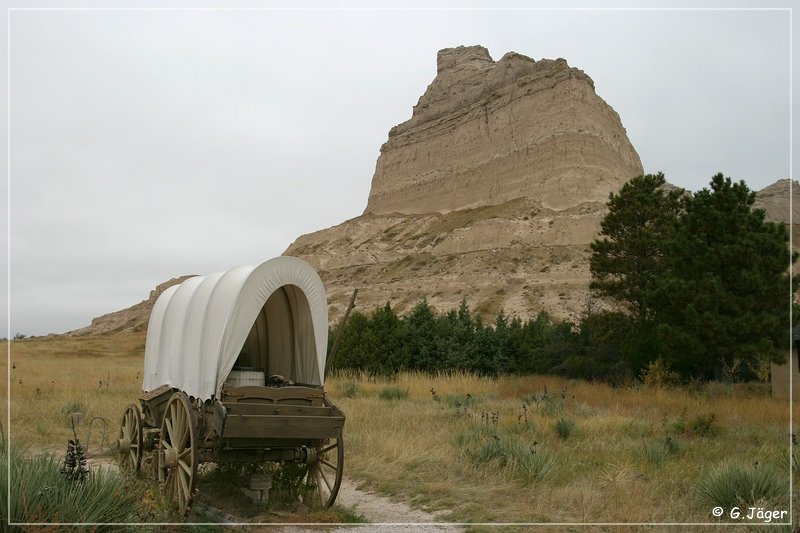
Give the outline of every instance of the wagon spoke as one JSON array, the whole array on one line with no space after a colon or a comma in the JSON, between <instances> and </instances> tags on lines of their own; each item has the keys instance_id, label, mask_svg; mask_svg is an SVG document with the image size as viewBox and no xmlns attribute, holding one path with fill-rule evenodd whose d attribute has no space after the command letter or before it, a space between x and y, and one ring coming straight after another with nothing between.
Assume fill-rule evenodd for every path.
<instances>
[{"instance_id":1,"label":"wagon spoke","mask_svg":"<svg viewBox=\"0 0 800 533\"><path fill-rule=\"evenodd\" d=\"M185 449L178 455L179 460L180 459L182 459L191 454L193 448L189 447Z\"/></svg>"},{"instance_id":2,"label":"wagon spoke","mask_svg":"<svg viewBox=\"0 0 800 533\"><path fill-rule=\"evenodd\" d=\"M323 470L318 466L317 468L318 474L322 479L330 492L332 492L332 487L330 482L326 476Z\"/></svg>"},{"instance_id":3,"label":"wagon spoke","mask_svg":"<svg viewBox=\"0 0 800 533\"><path fill-rule=\"evenodd\" d=\"M177 474L180 481L181 494L184 496L184 500L188 499L189 489L188 483L185 477L180 471L176 471Z\"/></svg>"},{"instance_id":4,"label":"wagon spoke","mask_svg":"<svg viewBox=\"0 0 800 533\"><path fill-rule=\"evenodd\" d=\"M184 445L184 441L186 426L184 418L185 418L185 414L183 409L179 409L176 404L176 414L173 429L175 431L177 440L176 441L176 447L180 450Z\"/></svg>"},{"instance_id":5,"label":"wagon spoke","mask_svg":"<svg viewBox=\"0 0 800 533\"><path fill-rule=\"evenodd\" d=\"M164 423L166 427L169 438L171 444L175 444L175 440L173 436L173 426L172 421L168 418L165 417L164 422Z\"/></svg>"},{"instance_id":6,"label":"wagon spoke","mask_svg":"<svg viewBox=\"0 0 800 533\"><path fill-rule=\"evenodd\" d=\"M322 454L326 453L329 451L338 447L338 441L328 446L323 448L319 453Z\"/></svg>"},{"instance_id":7,"label":"wagon spoke","mask_svg":"<svg viewBox=\"0 0 800 533\"><path fill-rule=\"evenodd\" d=\"M326 502L326 499L324 491L322 482L320 481L321 473L319 469L315 467L315 476L317 480L317 489L319 497L320 502L320 506L324 506Z\"/></svg>"},{"instance_id":8,"label":"wagon spoke","mask_svg":"<svg viewBox=\"0 0 800 533\"><path fill-rule=\"evenodd\" d=\"M191 476L191 469L189 465L184 462L180 460L179 459L178 463L182 469L186 472L187 475Z\"/></svg>"},{"instance_id":9,"label":"wagon spoke","mask_svg":"<svg viewBox=\"0 0 800 533\"><path fill-rule=\"evenodd\" d=\"M337 468L337 466L331 463L324 459L319 459L319 462L327 466L335 471Z\"/></svg>"}]
</instances>

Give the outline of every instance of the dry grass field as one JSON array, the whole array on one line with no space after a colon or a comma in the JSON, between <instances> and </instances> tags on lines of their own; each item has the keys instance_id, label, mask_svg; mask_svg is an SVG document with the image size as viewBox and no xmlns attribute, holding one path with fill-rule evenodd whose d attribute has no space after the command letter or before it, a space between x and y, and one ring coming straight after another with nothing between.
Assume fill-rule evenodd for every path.
<instances>
[{"instance_id":1,"label":"dry grass field","mask_svg":"<svg viewBox=\"0 0 800 533\"><path fill-rule=\"evenodd\" d=\"M743 476L753 498L733 500L772 511L789 511L789 430L788 403L770 398L769 389L759 384L713 384L675 389L613 388L606 385L539 376L487 378L462 374L437 376L403 374L389 381L351 373L329 377L325 391L347 415L345 430L345 475L363 486L428 509L446 511L450 521L461 522L716 523L711 511L717 497L727 516L734 504L723 500ZM11 342L11 427L2 426L15 442L62 454L72 433L69 412L80 409L87 424L78 429L81 440L88 441L90 454L104 450L102 431L113 442L121 412L140 392L144 344L143 333L112 337L27 339ZM4 379L0 388L5 403L6 387ZM756 525L765 520L739 520ZM88 424L93 418L92 435L88 436Z\"/></svg>"},{"instance_id":2,"label":"dry grass field","mask_svg":"<svg viewBox=\"0 0 800 533\"><path fill-rule=\"evenodd\" d=\"M411 374L390 382L343 375L330 380L330 393L347 414L347 474L371 486L427 507L451 510L450 520L476 522L661 522L680 523L713 522L712 507L698 494L700 481L711 472L729 465L774 470L786 489L770 503L788 511L789 484L788 459L789 437L788 404L772 399L763 387L709 385L695 390L631 388L616 389L600 384L569 381L553 377L506 377L494 379L465 375L435 377Z\"/></svg>"}]
</instances>

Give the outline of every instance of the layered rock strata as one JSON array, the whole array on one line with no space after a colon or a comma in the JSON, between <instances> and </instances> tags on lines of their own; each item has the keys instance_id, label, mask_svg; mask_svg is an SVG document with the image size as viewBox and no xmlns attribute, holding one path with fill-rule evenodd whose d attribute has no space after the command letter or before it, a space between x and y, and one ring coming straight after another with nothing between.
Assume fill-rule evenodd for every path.
<instances>
[{"instance_id":1,"label":"layered rock strata","mask_svg":"<svg viewBox=\"0 0 800 533\"><path fill-rule=\"evenodd\" d=\"M487 318L501 309L525 317L544 309L560 317L576 317L588 305L588 246L598 233L608 195L644 170L616 112L595 93L591 78L562 59L537 61L512 51L495 62L481 45L443 49L437 55L437 75L414 107L409 120L392 128L378 158L365 214L328 229L300 237L284 253L305 258L318 269L327 287L333 320L346 303L353 287L359 287L359 306L366 310L390 302L401 314L423 298L440 310L456 307L463 298Z\"/></svg>"},{"instance_id":2,"label":"layered rock strata","mask_svg":"<svg viewBox=\"0 0 800 533\"><path fill-rule=\"evenodd\" d=\"M617 113L595 93L593 80L581 70L570 67L564 59L535 61L521 54L509 52L495 63L483 46L446 48L438 53L436 77L419 100L409 120L392 128L378 160L365 213L443 213L455 210L497 204L520 197L536 198L545 208L558 210L576 206L584 202L603 202L627 180L643 172L640 159L631 145Z\"/></svg>"},{"instance_id":3,"label":"layered rock strata","mask_svg":"<svg viewBox=\"0 0 800 533\"><path fill-rule=\"evenodd\" d=\"M589 245L598 234L609 192L616 192L626 180L644 172L617 114L596 94L590 77L561 60L534 60L511 52L495 63L483 46L443 49L437 56L437 75L414 108L411 119L392 128L377 163L365 214L333 227L299 237L284 253L304 258L318 270L326 286L332 322L339 319L354 287L359 287L358 309L368 311L389 302L401 314L424 298L438 310L455 309L463 299L487 319L501 310L527 318L544 309L560 318L576 318L589 306ZM95 319L91 325L73 333L100 333L141 329L159 292L184 277L161 284L148 299L131 308ZM783 179L759 192L757 206L765 209L769 219L789 224L789 183L798 199L798 183ZM798 249L800 233L796 224L793 245ZM800 204L794 206L794 222L800 221Z\"/></svg>"}]
</instances>

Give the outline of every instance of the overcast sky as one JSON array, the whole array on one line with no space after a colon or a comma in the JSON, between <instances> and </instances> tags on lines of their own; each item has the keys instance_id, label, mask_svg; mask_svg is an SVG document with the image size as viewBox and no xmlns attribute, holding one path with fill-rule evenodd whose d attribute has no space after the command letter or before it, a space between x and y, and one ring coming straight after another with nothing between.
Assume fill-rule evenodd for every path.
<instances>
[{"instance_id":1,"label":"overcast sky","mask_svg":"<svg viewBox=\"0 0 800 533\"><path fill-rule=\"evenodd\" d=\"M787 11L326 10L58 10L10 11L10 236L11 296L9 334L40 335L83 327L94 317L141 302L156 284L181 274L206 274L280 255L296 237L362 214L379 150L391 127L410 118L412 107L436 75L436 51L449 46L482 44L496 60L509 50L537 59L562 57L594 79L596 92L618 112L646 172L664 171L670 182L697 191L719 170L757 190L790 175L790 17ZM24 4L66 8L93 4L52 3Z\"/></svg>"}]
</instances>

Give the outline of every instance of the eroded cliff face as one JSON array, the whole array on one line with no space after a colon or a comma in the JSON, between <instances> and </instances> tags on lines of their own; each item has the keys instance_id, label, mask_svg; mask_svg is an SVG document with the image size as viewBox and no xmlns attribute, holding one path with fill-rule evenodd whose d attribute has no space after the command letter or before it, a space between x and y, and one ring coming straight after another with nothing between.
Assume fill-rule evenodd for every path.
<instances>
[{"instance_id":1,"label":"eroded cliff face","mask_svg":"<svg viewBox=\"0 0 800 533\"><path fill-rule=\"evenodd\" d=\"M791 232L791 250L800 252L800 184L796 181L788 179L781 179L757 192L755 207L765 210L765 218L770 221L784 223ZM792 266L792 274L800 274L800 260Z\"/></svg>"},{"instance_id":2,"label":"eroded cliff face","mask_svg":"<svg viewBox=\"0 0 800 533\"><path fill-rule=\"evenodd\" d=\"M590 275L588 266L589 244L598 233L600 222L606 211L604 204L593 202L558 211L543 207L541 203L529 198L519 198L497 205L439 213L413 214L366 214L333 227L300 237L284 253L301 257L316 267L326 287L331 321L339 319L354 288L359 288L357 307L366 312L389 302L398 313L405 313L424 298L436 309L442 311L457 308L462 299L488 320L501 310L522 317L534 316L541 309L561 318L576 318L586 308Z\"/></svg>"},{"instance_id":3,"label":"eroded cliff face","mask_svg":"<svg viewBox=\"0 0 800 533\"><path fill-rule=\"evenodd\" d=\"M605 202L610 192L618 190L624 182L643 172L640 160L630 143L617 113L596 94L592 80L583 71L570 67L564 59L536 61L511 51L495 62L481 45L443 49L437 55L437 75L414 107L411 119L390 129L388 141L381 148L365 213L444 213L455 210L499 204L520 197L533 198L546 208L560 210L591 202Z\"/></svg>"},{"instance_id":4,"label":"eroded cliff face","mask_svg":"<svg viewBox=\"0 0 800 533\"><path fill-rule=\"evenodd\" d=\"M326 229L299 237L284 253L303 258L317 269L326 287L331 322L340 319L354 287L359 288L358 309L367 312L388 302L402 314L424 298L440 312L458 307L462 299L487 319L503 309L509 314L530 318L543 309L560 318L577 319L589 302L589 245L599 233L609 194L644 171L617 114L595 93L591 78L562 59L534 61L513 51L495 63L483 46L443 49L437 56L437 76L419 100L409 120L391 129L378 161L365 214ZM145 327L156 295L182 278L161 284L146 300L128 309L100 317L75 335L137 330ZM759 192L757 206L765 209L770 220L789 222L790 182L796 199L800 196L797 182L781 180ZM800 202L795 202L793 221L800 221ZM795 250L800 246L800 229L794 227Z\"/></svg>"},{"instance_id":5,"label":"eroded cliff face","mask_svg":"<svg viewBox=\"0 0 800 533\"><path fill-rule=\"evenodd\" d=\"M640 160L627 138L617 113L596 95L591 78L562 59L536 61L512 51L495 62L481 45L443 49L437 55L437 74L416 105L409 120L392 128L377 162L368 204L363 215L334 227L299 237L284 253L305 259L318 269L328 292L331 319L336 319L345 306L354 287L359 287L359 307L365 311L389 302L402 314L423 298L440 311L456 308L463 299L487 318L501 309L526 318L543 309L561 318L576 318L587 307L590 243L598 233L608 197L632 177L643 173Z\"/></svg>"}]
</instances>

